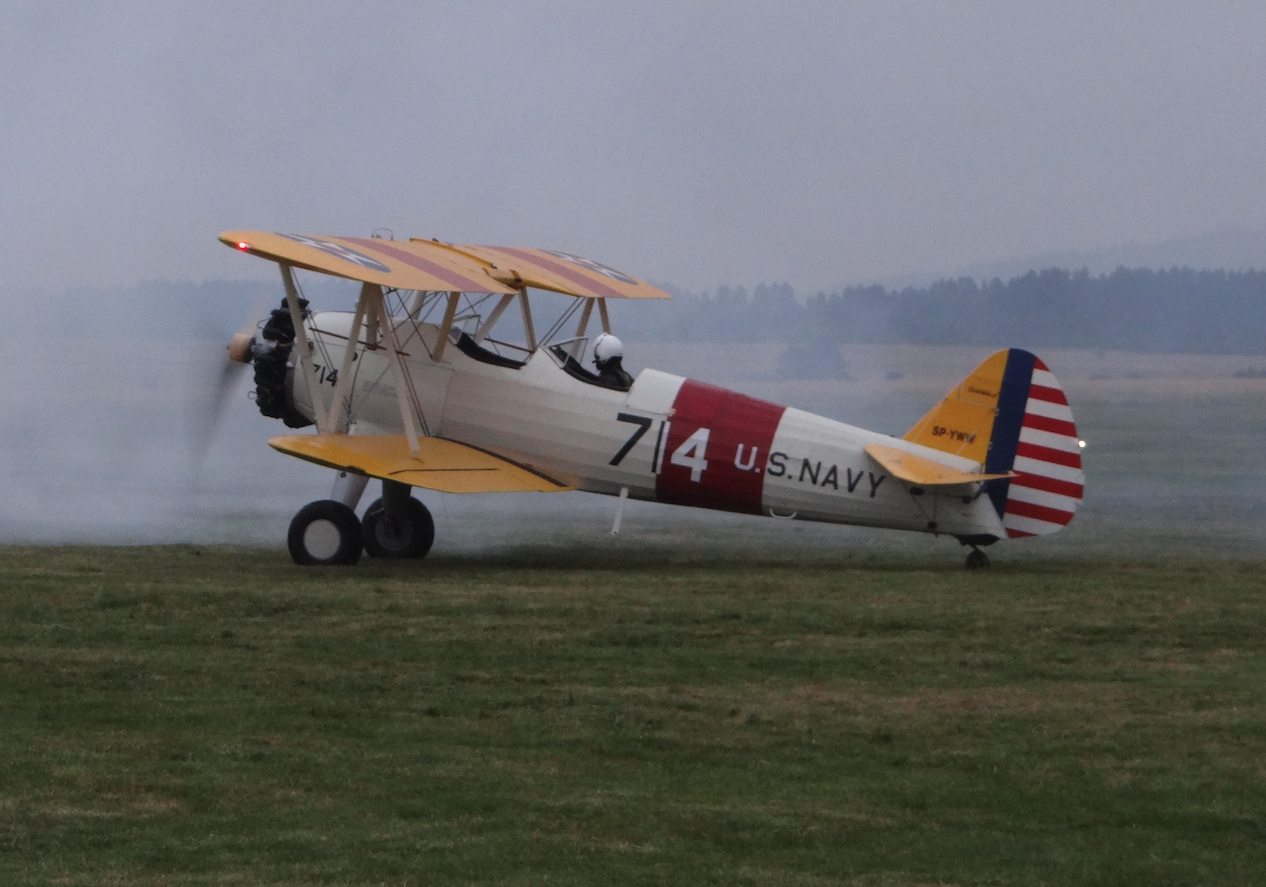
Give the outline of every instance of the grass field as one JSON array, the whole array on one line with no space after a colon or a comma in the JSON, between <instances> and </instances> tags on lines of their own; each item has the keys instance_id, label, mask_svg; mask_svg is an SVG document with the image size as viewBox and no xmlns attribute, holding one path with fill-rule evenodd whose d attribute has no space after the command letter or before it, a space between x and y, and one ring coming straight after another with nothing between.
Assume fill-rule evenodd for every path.
<instances>
[{"instance_id":1,"label":"grass field","mask_svg":"<svg viewBox=\"0 0 1266 887\"><path fill-rule=\"evenodd\" d=\"M1001 558L987 575L964 573L959 558L886 552L832 562L704 547L683 558L660 553L441 555L422 564L364 563L354 570L298 570L276 549L188 548L0 548L0 884L29 884L992 884L1249 884L1266 882L1266 584L1260 559Z\"/></svg>"},{"instance_id":2,"label":"grass field","mask_svg":"<svg viewBox=\"0 0 1266 887\"><path fill-rule=\"evenodd\" d=\"M356 570L301 571L277 547L296 508L329 492L329 474L275 455L262 442L278 430L242 398L197 472L183 440L182 348L135 351L104 343L79 355L92 366L127 360L129 387L56 361L36 380L7 377L0 390L6 413L0 559L0 886L31 884L1068 884L1266 884L1266 578L1265 380L1234 377L1258 357L1043 352L1070 395L1086 448L1087 498L1071 527L1053 537L991 548L992 571L967 575L954 540L733 516L630 502L621 536L609 537L614 501L582 494L474 498L423 494L437 517L437 549L423 565L363 562ZM719 346L632 346L637 361L899 434L982 357L980 349L846 346L852 381L782 382L771 375L783 345ZM14 542L244 541L260 547L19 548Z\"/></svg>"}]
</instances>

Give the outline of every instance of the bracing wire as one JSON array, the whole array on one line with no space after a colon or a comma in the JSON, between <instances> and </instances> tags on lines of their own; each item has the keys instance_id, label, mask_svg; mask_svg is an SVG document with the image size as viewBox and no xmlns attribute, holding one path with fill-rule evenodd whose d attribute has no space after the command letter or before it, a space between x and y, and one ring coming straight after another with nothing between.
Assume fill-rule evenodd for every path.
<instances>
[{"instance_id":1,"label":"bracing wire","mask_svg":"<svg viewBox=\"0 0 1266 887\"><path fill-rule=\"evenodd\" d=\"M581 299L574 299L571 305L554 324L548 331L544 337L539 340L542 345L548 344L569 320L579 308L581 303Z\"/></svg>"}]
</instances>

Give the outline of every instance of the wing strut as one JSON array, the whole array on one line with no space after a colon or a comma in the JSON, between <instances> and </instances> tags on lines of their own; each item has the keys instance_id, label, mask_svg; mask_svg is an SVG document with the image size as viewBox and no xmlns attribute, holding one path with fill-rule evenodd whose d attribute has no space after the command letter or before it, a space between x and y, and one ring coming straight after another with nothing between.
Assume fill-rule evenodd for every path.
<instances>
[{"instance_id":1,"label":"wing strut","mask_svg":"<svg viewBox=\"0 0 1266 887\"><path fill-rule=\"evenodd\" d=\"M411 452L416 455L419 451L418 434L413 412L409 399L408 379L398 347L394 328L387 313L383 291L380 286L367 284L366 289L372 288L371 299L372 311L378 316L378 327L388 353L388 362L396 391L398 406Z\"/></svg>"},{"instance_id":2,"label":"wing strut","mask_svg":"<svg viewBox=\"0 0 1266 887\"><path fill-rule=\"evenodd\" d=\"M570 350L570 354L573 359L579 360L581 356L576 353L581 343L580 341L584 335L592 314L593 305L595 300L588 297L585 301L575 335L573 343Z\"/></svg>"},{"instance_id":3,"label":"wing strut","mask_svg":"<svg viewBox=\"0 0 1266 887\"><path fill-rule=\"evenodd\" d=\"M535 352L537 345L527 293L527 287L520 287L519 292L523 321L526 337L526 341L529 352Z\"/></svg>"},{"instance_id":4,"label":"wing strut","mask_svg":"<svg viewBox=\"0 0 1266 887\"><path fill-rule=\"evenodd\" d=\"M486 320L481 324L474 337L475 344L480 344L487 338L495 324L515 297L512 293L507 295L503 295Z\"/></svg>"},{"instance_id":5,"label":"wing strut","mask_svg":"<svg viewBox=\"0 0 1266 887\"><path fill-rule=\"evenodd\" d=\"M604 334L611 334L611 327L605 298L597 298L600 317Z\"/></svg>"},{"instance_id":6,"label":"wing strut","mask_svg":"<svg viewBox=\"0 0 1266 887\"><path fill-rule=\"evenodd\" d=\"M371 303L376 286L364 282L356 305L347 345L335 390L332 417L333 432L338 433L343 429L343 413L347 399L347 394L351 386L352 362L359 343L360 332L365 319L366 309Z\"/></svg>"},{"instance_id":7,"label":"wing strut","mask_svg":"<svg viewBox=\"0 0 1266 887\"><path fill-rule=\"evenodd\" d=\"M297 288L293 278L291 265L286 262L279 262L295 337L295 341L299 348L300 363L306 378L311 397L315 421L319 433L331 433L328 417L323 403L309 343L306 334L302 310L299 304Z\"/></svg>"},{"instance_id":8,"label":"wing strut","mask_svg":"<svg viewBox=\"0 0 1266 887\"><path fill-rule=\"evenodd\" d=\"M427 295L427 291L421 290L415 290L408 309L408 316L412 319L416 321L420 319L420 313L425 304Z\"/></svg>"},{"instance_id":9,"label":"wing strut","mask_svg":"<svg viewBox=\"0 0 1266 887\"><path fill-rule=\"evenodd\" d=\"M444 316L440 328L436 348L431 356L433 361L438 364L441 360L447 344L460 298L461 292L450 292Z\"/></svg>"}]
</instances>

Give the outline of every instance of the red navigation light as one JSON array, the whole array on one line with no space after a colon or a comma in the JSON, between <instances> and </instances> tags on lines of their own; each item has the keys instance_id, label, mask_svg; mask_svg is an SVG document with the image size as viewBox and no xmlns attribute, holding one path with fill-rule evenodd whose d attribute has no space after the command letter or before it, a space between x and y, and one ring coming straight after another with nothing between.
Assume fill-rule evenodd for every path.
<instances>
[{"instance_id":1,"label":"red navigation light","mask_svg":"<svg viewBox=\"0 0 1266 887\"><path fill-rule=\"evenodd\" d=\"M250 244L246 242L239 242L236 247L240 250L250 250Z\"/></svg>"}]
</instances>

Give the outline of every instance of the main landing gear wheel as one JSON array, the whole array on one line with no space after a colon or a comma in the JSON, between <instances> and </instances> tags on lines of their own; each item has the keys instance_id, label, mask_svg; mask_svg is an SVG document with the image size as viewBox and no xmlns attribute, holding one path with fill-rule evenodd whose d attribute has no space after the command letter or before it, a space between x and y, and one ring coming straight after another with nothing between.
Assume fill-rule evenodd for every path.
<instances>
[{"instance_id":1,"label":"main landing gear wheel","mask_svg":"<svg viewBox=\"0 0 1266 887\"><path fill-rule=\"evenodd\" d=\"M288 536L288 548L296 564L326 566L355 564L359 559L362 549L361 525L353 511L342 503L332 500L319 500L304 506L291 521Z\"/></svg>"},{"instance_id":2,"label":"main landing gear wheel","mask_svg":"<svg viewBox=\"0 0 1266 887\"><path fill-rule=\"evenodd\" d=\"M972 551L967 555L965 568L970 571L986 569L991 565L986 553L978 548L973 547Z\"/></svg>"},{"instance_id":3,"label":"main landing gear wheel","mask_svg":"<svg viewBox=\"0 0 1266 887\"><path fill-rule=\"evenodd\" d=\"M365 551L372 557L388 559L422 558L428 553L434 541L435 529L432 516L427 508L417 499L410 497L403 502L402 513L394 516L388 514L382 499L378 499L367 508L361 523L361 527Z\"/></svg>"}]
</instances>

